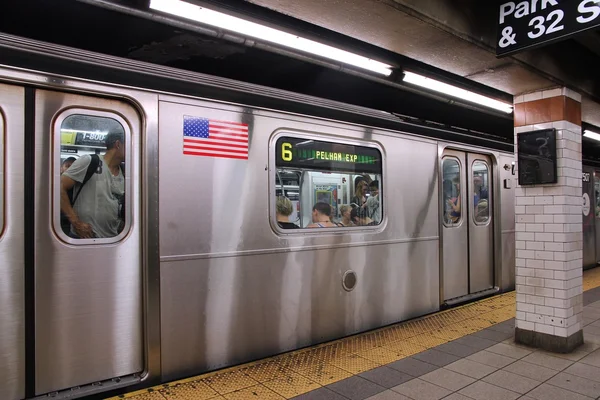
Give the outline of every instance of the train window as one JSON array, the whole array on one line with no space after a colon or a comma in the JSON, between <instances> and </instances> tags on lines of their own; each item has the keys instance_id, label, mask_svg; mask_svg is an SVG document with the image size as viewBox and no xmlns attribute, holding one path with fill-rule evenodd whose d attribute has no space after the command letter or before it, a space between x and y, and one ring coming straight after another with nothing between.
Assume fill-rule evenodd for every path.
<instances>
[{"instance_id":1,"label":"train window","mask_svg":"<svg viewBox=\"0 0 600 400\"><path fill-rule=\"evenodd\" d=\"M85 110L69 110L58 118L55 128L55 142L60 144L55 156L55 188L56 202L54 220L55 230L62 239L71 243L102 243L113 242L123 237L129 226L126 197L125 167L128 153L129 131L126 122L115 114Z\"/></svg>"},{"instance_id":2,"label":"train window","mask_svg":"<svg viewBox=\"0 0 600 400\"><path fill-rule=\"evenodd\" d=\"M479 161L475 161L473 164L472 173L473 205L474 203L473 219L476 224L484 224L488 222L490 218L489 195L489 171L488 166L485 162Z\"/></svg>"},{"instance_id":3,"label":"train window","mask_svg":"<svg viewBox=\"0 0 600 400\"><path fill-rule=\"evenodd\" d=\"M460 185L461 169L459 161L455 158L449 157L445 157L442 163L443 175L443 198L444 210L443 221L446 226L454 226L459 225L462 217L461 206L461 194Z\"/></svg>"},{"instance_id":4,"label":"train window","mask_svg":"<svg viewBox=\"0 0 600 400\"><path fill-rule=\"evenodd\" d=\"M4 142L4 121L2 113L0 113L0 237L2 236L4 229Z\"/></svg>"},{"instance_id":5,"label":"train window","mask_svg":"<svg viewBox=\"0 0 600 400\"><path fill-rule=\"evenodd\" d=\"M359 146L294 137L280 137L276 143L276 166L274 207L277 224L281 229L330 228L352 228L379 225L383 218L382 195L382 157L380 151L373 147Z\"/></svg>"}]
</instances>

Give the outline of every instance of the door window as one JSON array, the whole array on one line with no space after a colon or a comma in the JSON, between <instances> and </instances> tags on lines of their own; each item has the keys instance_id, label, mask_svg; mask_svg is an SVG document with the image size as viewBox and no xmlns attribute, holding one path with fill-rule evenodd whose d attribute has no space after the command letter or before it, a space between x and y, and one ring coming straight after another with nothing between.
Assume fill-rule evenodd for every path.
<instances>
[{"instance_id":1,"label":"door window","mask_svg":"<svg viewBox=\"0 0 600 400\"><path fill-rule=\"evenodd\" d=\"M460 162L456 158L448 157L444 157L442 165L443 172L442 175L443 179L442 180L443 206L444 204L443 221L444 225L449 227L459 225L462 218L460 182L461 172Z\"/></svg>"},{"instance_id":2,"label":"door window","mask_svg":"<svg viewBox=\"0 0 600 400\"><path fill-rule=\"evenodd\" d=\"M4 139L5 135L4 128L4 121L2 113L0 113L0 238L3 234L4 228Z\"/></svg>"},{"instance_id":3,"label":"door window","mask_svg":"<svg viewBox=\"0 0 600 400\"><path fill-rule=\"evenodd\" d=\"M86 239L100 240L104 243L114 241L124 236L129 225L129 213L127 209L125 168L128 150L129 132L127 125L119 116L108 113L100 113L88 110L70 110L58 118L55 129L55 140L60 143L60 148L55 157L55 167L59 173L55 175L55 185L58 196L55 208L55 231L66 241L79 243Z\"/></svg>"},{"instance_id":4,"label":"door window","mask_svg":"<svg viewBox=\"0 0 600 400\"><path fill-rule=\"evenodd\" d=\"M473 212L473 219L475 224L485 224L490 220L489 193L489 172L488 165L482 161L476 161L473 163L472 174L472 184Z\"/></svg>"}]
</instances>

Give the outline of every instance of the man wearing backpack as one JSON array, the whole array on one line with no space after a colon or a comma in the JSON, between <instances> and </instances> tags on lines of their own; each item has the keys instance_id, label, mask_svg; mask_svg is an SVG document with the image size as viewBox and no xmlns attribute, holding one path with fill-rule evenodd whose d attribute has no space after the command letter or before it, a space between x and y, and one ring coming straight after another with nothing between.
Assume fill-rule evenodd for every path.
<instances>
[{"instance_id":1,"label":"man wearing backpack","mask_svg":"<svg viewBox=\"0 0 600 400\"><path fill-rule=\"evenodd\" d=\"M67 218L71 225L70 236L77 238L108 238L117 236L123 228L124 217L122 211L124 200L125 180L121 164L125 158L124 134L120 132L110 132L105 136L106 153L102 155L85 155L77 159L61 177L61 196L60 200L61 210ZM69 192L73 188L73 199L69 199Z\"/></svg>"},{"instance_id":2,"label":"man wearing backpack","mask_svg":"<svg viewBox=\"0 0 600 400\"><path fill-rule=\"evenodd\" d=\"M68 219L65 214L61 210L60 218L62 231L66 234L70 234L71 225ZM62 162L60 170L61 175L70 168L70 167L77 159L74 157L68 157ZM68 193L70 199L72 200L72 189Z\"/></svg>"}]
</instances>

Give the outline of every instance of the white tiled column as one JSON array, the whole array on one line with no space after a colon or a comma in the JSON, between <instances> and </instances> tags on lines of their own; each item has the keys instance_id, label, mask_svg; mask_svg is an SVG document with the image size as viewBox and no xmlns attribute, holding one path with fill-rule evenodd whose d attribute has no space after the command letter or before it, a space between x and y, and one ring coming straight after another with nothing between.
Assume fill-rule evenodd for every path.
<instances>
[{"instance_id":1,"label":"white tiled column","mask_svg":"<svg viewBox=\"0 0 600 400\"><path fill-rule=\"evenodd\" d=\"M581 96L567 88L556 88L515 97L515 162L518 175L517 135L521 132L552 128L557 128L557 184L529 186L517 186L515 191L516 237L516 324L515 341L557 352L568 352L583 343L582 319L582 217Z\"/></svg>"}]
</instances>

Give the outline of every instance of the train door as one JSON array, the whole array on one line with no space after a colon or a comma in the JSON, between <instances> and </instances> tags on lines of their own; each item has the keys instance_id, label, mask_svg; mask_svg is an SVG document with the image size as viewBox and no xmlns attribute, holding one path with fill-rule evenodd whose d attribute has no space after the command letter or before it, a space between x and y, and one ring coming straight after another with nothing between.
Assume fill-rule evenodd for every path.
<instances>
[{"instance_id":1,"label":"train door","mask_svg":"<svg viewBox=\"0 0 600 400\"><path fill-rule=\"evenodd\" d=\"M492 216L493 204L491 160L488 156L445 149L442 159L442 240L443 244L442 255L442 290L444 302L485 291L494 287L493 228Z\"/></svg>"},{"instance_id":2,"label":"train door","mask_svg":"<svg viewBox=\"0 0 600 400\"><path fill-rule=\"evenodd\" d=\"M13 400L25 398L25 326L24 245L23 222L24 218L23 173L24 91L22 87L0 84L0 399Z\"/></svg>"},{"instance_id":3,"label":"train door","mask_svg":"<svg viewBox=\"0 0 600 400\"><path fill-rule=\"evenodd\" d=\"M116 382L134 382L143 368L142 270L140 204L140 118L133 108L121 101L43 90L31 90L34 123L29 145L32 172L27 186L33 199L31 206L32 225L27 228L32 236L33 286L27 296L35 299L32 320L35 344L32 357L35 367L33 378L35 395L76 388L94 387L98 390L113 388ZM80 219L72 225L61 213L61 201L69 203L74 202L73 208ZM71 194L66 189L70 182L80 182L90 170L93 177L80 192L76 183ZM98 155L98 164L88 170L93 154Z\"/></svg>"},{"instance_id":4,"label":"train door","mask_svg":"<svg viewBox=\"0 0 600 400\"><path fill-rule=\"evenodd\" d=\"M595 216L595 236L595 253L596 263L600 263L600 170L594 170L593 175L593 190L594 194L592 202L593 212Z\"/></svg>"},{"instance_id":5,"label":"train door","mask_svg":"<svg viewBox=\"0 0 600 400\"><path fill-rule=\"evenodd\" d=\"M590 268L596 266L596 248L595 219L596 199L594 183L594 168L587 166L582 166L582 211L583 233L583 265L584 269Z\"/></svg>"}]
</instances>

